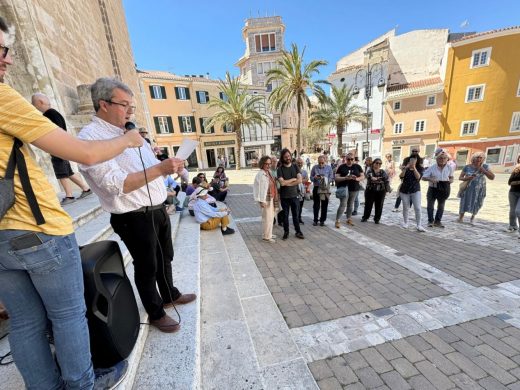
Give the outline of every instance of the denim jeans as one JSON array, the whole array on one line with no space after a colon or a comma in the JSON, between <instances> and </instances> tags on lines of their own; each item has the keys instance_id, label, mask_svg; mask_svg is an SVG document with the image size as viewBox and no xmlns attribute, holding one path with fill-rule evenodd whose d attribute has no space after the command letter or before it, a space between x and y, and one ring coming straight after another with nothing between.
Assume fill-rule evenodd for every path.
<instances>
[{"instance_id":1,"label":"denim jeans","mask_svg":"<svg viewBox=\"0 0 520 390\"><path fill-rule=\"evenodd\" d=\"M441 222L443 214L446 201L449 197L450 192L442 191L437 188L432 187L428 187L427 196L427 205L428 223ZM434 218L434 211L435 201L437 201L437 211Z\"/></svg>"},{"instance_id":2,"label":"denim jeans","mask_svg":"<svg viewBox=\"0 0 520 390\"><path fill-rule=\"evenodd\" d=\"M52 236L41 233L36 233L43 243L26 249L14 250L9 240L29 232L17 230L2 230L0 234L0 298L7 308L11 319L9 339L14 360L23 377L27 389L60 389L64 387L71 389L91 389L94 384L94 374L91 360L87 322L85 315L86 309L84 298L83 278L80 255L74 234L63 236ZM48 326L48 319L52 325L57 359L60 367L60 373L51 353L49 343L45 334Z\"/></svg>"},{"instance_id":3,"label":"denim jeans","mask_svg":"<svg viewBox=\"0 0 520 390\"><path fill-rule=\"evenodd\" d=\"M353 210L355 200L359 191L347 191L347 196L344 198L340 199L340 204L337 211L336 220L340 220L341 215L345 212L345 207L347 210L347 219L351 218Z\"/></svg>"},{"instance_id":4,"label":"denim jeans","mask_svg":"<svg viewBox=\"0 0 520 390\"><path fill-rule=\"evenodd\" d=\"M289 214L292 213L292 217L294 226L296 233L301 232L299 222L299 205L300 201L296 198L281 198L281 205L283 209L284 213L284 217L283 224L284 232L289 232Z\"/></svg>"},{"instance_id":5,"label":"denim jeans","mask_svg":"<svg viewBox=\"0 0 520 390\"><path fill-rule=\"evenodd\" d=\"M520 192L515 192L509 191L508 195L510 208L509 213L509 227L518 228L520 224Z\"/></svg>"},{"instance_id":6,"label":"denim jeans","mask_svg":"<svg viewBox=\"0 0 520 390\"><path fill-rule=\"evenodd\" d=\"M354 202L354 210L352 210L356 213L358 212L359 204L360 204L359 199L359 192L361 191L357 191L356 196Z\"/></svg>"},{"instance_id":7,"label":"denim jeans","mask_svg":"<svg viewBox=\"0 0 520 390\"><path fill-rule=\"evenodd\" d=\"M403 218L405 223L408 223L408 214L410 206L410 202L413 204L415 213L416 225L419 226L421 225L421 193L422 192L418 191L410 194L400 193L403 204Z\"/></svg>"}]
</instances>

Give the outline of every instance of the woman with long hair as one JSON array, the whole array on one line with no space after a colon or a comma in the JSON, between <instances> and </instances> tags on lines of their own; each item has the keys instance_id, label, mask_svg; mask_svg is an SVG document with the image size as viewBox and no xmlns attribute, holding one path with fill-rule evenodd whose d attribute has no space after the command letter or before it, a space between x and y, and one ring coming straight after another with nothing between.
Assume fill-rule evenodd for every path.
<instances>
[{"instance_id":1,"label":"woman with long hair","mask_svg":"<svg viewBox=\"0 0 520 390\"><path fill-rule=\"evenodd\" d=\"M464 214L469 211L472 215L469 223L473 223L475 217L482 206L486 195L486 177L490 180L494 180L495 176L491 171L488 164L485 164L485 153L479 152L472 155L471 160L471 164L466 165L462 170L459 180L467 183L462 186L464 186L459 192L460 201L458 222L463 223Z\"/></svg>"},{"instance_id":2,"label":"woman with long hair","mask_svg":"<svg viewBox=\"0 0 520 390\"><path fill-rule=\"evenodd\" d=\"M271 173L271 158L268 156L262 156L259 162L260 169L255 178L253 189L254 198L261 208L262 214L262 239L267 242L274 243L275 241L272 233L273 229L273 221L275 210L278 206L278 194L276 180Z\"/></svg>"},{"instance_id":3,"label":"woman with long hair","mask_svg":"<svg viewBox=\"0 0 520 390\"><path fill-rule=\"evenodd\" d=\"M384 201L388 186L389 186L389 178L385 170L381 169L382 161L379 157L373 160L371 166L367 169L366 176L367 182L365 192L365 202L364 213L361 222L366 222L370 217L373 205L375 207L374 223L378 224L381 218Z\"/></svg>"},{"instance_id":4,"label":"woman with long hair","mask_svg":"<svg viewBox=\"0 0 520 390\"><path fill-rule=\"evenodd\" d=\"M421 223L421 191L420 182L424 169L422 163L423 161L419 154L418 148L413 148L410 156L404 159L401 169L400 177L402 181L399 192L399 196L401 197L403 204L403 220L402 227L406 229L408 226L408 218L410 203L413 204L415 215L416 227L419 232L424 232L425 230Z\"/></svg>"},{"instance_id":5,"label":"woman with long hair","mask_svg":"<svg viewBox=\"0 0 520 390\"><path fill-rule=\"evenodd\" d=\"M519 229L520 221L520 154L517 158L516 165L513 170L508 181L509 186L510 184L509 199L509 226L508 231L511 232L517 231Z\"/></svg>"}]
</instances>

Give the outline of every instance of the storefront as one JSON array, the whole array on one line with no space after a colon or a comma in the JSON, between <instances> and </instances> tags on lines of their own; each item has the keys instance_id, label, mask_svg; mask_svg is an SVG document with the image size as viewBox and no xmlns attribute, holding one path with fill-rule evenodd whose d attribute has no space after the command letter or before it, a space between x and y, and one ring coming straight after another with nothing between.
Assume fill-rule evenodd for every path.
<instances>
[{"instance_id":1,"label":"storefront","mask_svg":"<svg viewBox=\"0 0 520 390\"><path fill-rule=\"evenodd\" d=\"M271 155L271 144L264 145L244 146L245 162L246 167L257 167L258 160L265 155Z\"/></svg>"},{"instance_id":2,"label":"storefront","mask_svg":"<svg viewBox=\"0 0 520 390\"><path fill-rule=\"evenodd\" d=\"M224 140L220 141L202 141L203 166L202 168L217 168L217 160L224 160L225 162L226 168L234 167L236 164L236 156L235 154L236 144L234 140Z\"/></svg>"},{"instance_id":3,"label":"storefront","mask_svg":"<svg viewBox=\"0 0 520 390\"><path fill-rule=\"evenodd\" d=\"M420 156L425 157L433 157L437 144L437 136L428 136L430 137L418 138L405 138L407 137L398 138L384 139L384 145L383 154L391 153L394 161L401 162L403 159L411 154L411 150L418 148Z\"/></svg>"}]
</instances>

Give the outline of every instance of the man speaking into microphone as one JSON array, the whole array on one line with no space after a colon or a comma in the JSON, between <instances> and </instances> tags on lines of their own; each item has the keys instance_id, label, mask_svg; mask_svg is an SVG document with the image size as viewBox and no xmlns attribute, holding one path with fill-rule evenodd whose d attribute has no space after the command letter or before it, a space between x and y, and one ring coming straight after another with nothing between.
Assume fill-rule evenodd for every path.
<instances>
[{"instance_id":1,"label":"man speaking into microphone","mask_svg":"<svg viewBox=\"0 0 520 390\"><path fill-rule=\"evenodd\" d=\"M174 158L169 158L159 162L155 157L150 147L128 149L116 158L93 166L79 165L80 170L93 191L98 195L102 208L111 214L110 223L127 247L133 259L135 274L135 283L144 307L150 317L150 324L165 332L176 332L180 327L179 323L165 313L164 308L176 304L186 304L196 299L196 294L181 294L173 284L172 271L173 249L170 220L163 204L167 195L162 176L182 171L185 161ZM96 113L91 122L82 129L77 137L87 140L96 140L109 139L122 135L125 131L125 123L129 130L134 124L129 122L134 112L133 94L129 87L115 78L100 78L91 85L92 102Z\"/></svg>"}]
</instances>

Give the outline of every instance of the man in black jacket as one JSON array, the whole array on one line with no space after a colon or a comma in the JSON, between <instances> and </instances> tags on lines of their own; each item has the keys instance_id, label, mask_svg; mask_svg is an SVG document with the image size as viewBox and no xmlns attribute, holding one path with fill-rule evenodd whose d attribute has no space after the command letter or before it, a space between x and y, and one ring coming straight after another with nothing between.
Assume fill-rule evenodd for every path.
<instances>
[{"instance_id":1,"label":"man in black jacket","mask_svg":"<svg viewBox=\"0 0 520 390\"><path fill-rule=\"evenodd\" d=\"M92 192L87 184L84 182L79 174L73 172L69 161L51 155L51 160L56 177L62 186L65 192L65 197L61 202L62 205L72 203L76 200L72 192L71 181L81 188L82 192L78 199L83 198L92 194ZM51 107L49 98L44 93L35 93L32 97L32 104L46 117L59 127L66 131L67 129L65 120L59 112Z\"/></svg>"}]
</instances>

